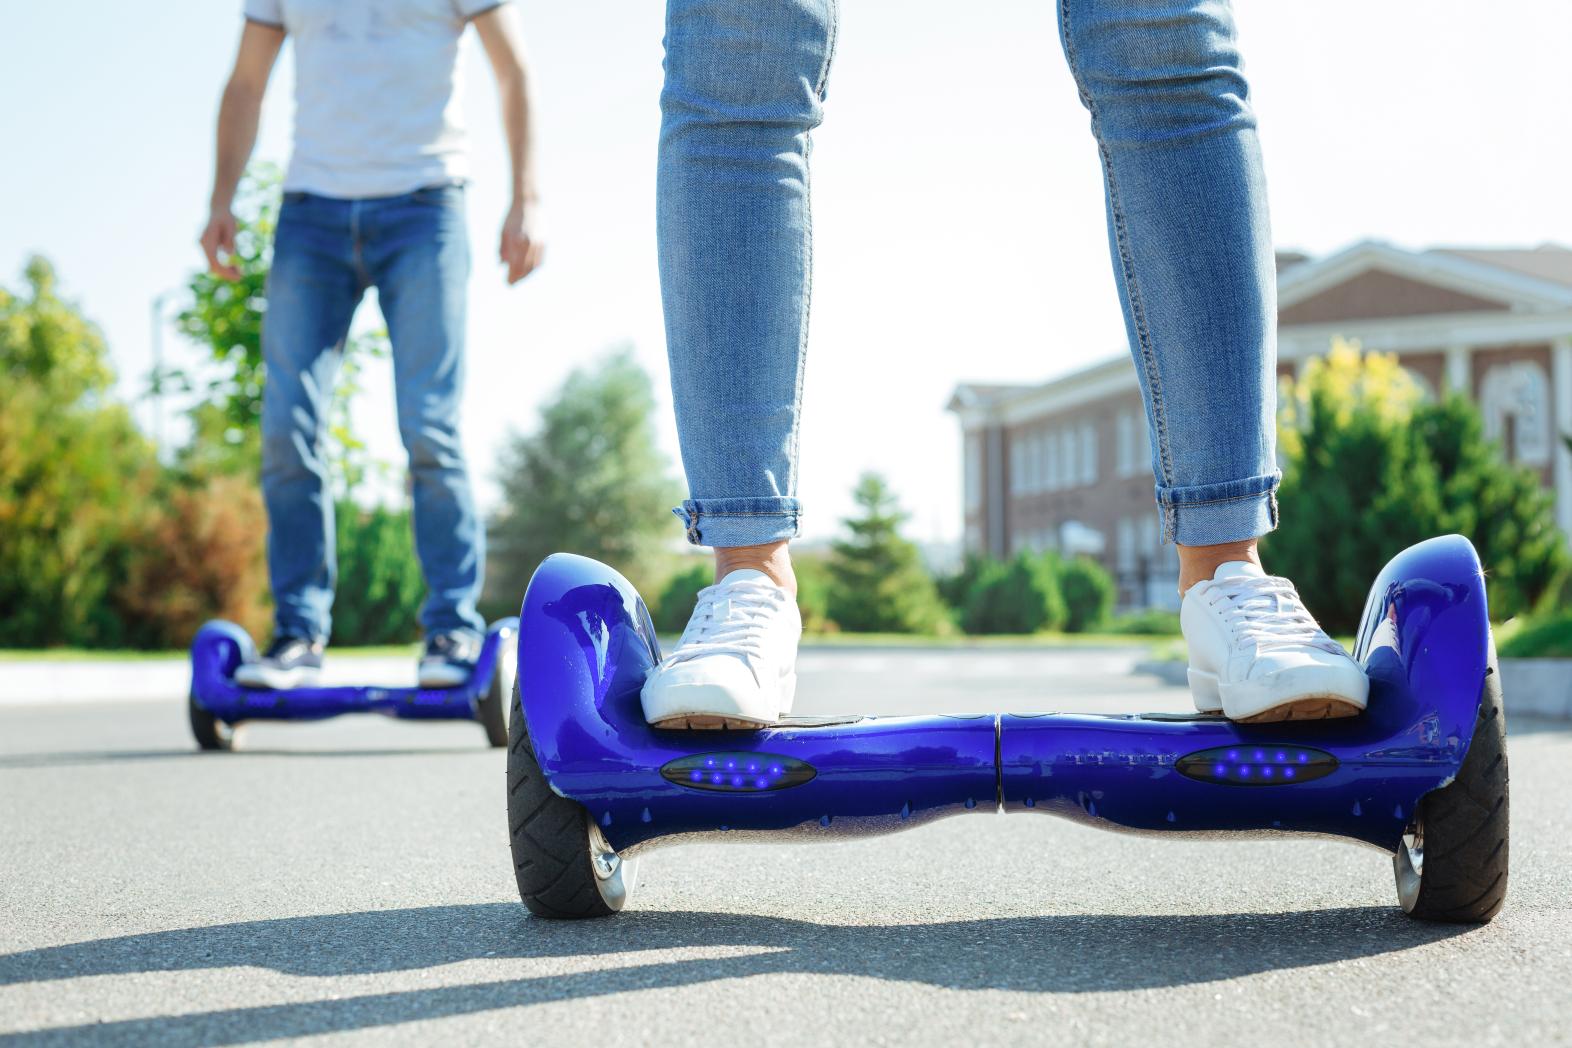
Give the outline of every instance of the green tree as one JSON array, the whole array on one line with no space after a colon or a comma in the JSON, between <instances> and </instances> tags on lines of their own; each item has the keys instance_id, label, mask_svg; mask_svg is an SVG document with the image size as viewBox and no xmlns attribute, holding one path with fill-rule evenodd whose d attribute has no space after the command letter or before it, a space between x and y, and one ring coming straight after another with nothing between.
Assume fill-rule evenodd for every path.
<instances>
[{"instance_id":1,"label":"green tree","mask_svg":"<svg viewBox=\"0 0 1572 1048\"><path fill-rule=\"evenodd\" d=\"M861 512L843 522L851 536L834 544L829 564L828 616L846 631L869 632L927 633L939 630L948 621L933 580L922 563L917 547L898 533L906 515L881 476L869 472L860 479L852 494Z\"/></svg>"},{"instance_id":2,"label":"green tree","mask_svg":"<svg viewBox=\"0 0 1572 1048\"><path fill-rule=\"evenodd\" d=\"M1453 530L1473 540L1491 574L1492 606L1498 616L1531 607L1565 569L1566 556L1551 520L1549 501L1530 474L1503 463L1498 449L1483 439L1476 409L1460 398L1423 406L1421 392L1390 354L1363 354L1352 344L1337 344L1325 358L1310 362L1302 381L1287 384L1280 430L1285 459L1280 528L1265 540L1272 568L1294 580L1312 613L1333 633L1355 629L1371 580L1387 560L1409 544Z\"/></svg>"},{"instance_id":3,"label":"green tree","mask_svg":"<svg viewBox=\"0 0 1572 1048\"><path fill-rule=\"evenodd\" d=\"M210 352L210 361L201 380L181 370L152 376L155 384L171 383L183 389L200 393L200 403L217 409L218 419L207 422L208 433L238 444L260 427L264 372L261 338L262 317L266 308L266 286L279 207L279 175L275 167L258 164L250 168L240 182L235 199L236 233L232 262L242 275L234 282L201 269L193 273L188 285L192 301L177 317L178 330Z\"/></svg>"},{"instance_id":4,"label":"green tree","mask_svg":"<svg viewBox=\"0 0 1572 1048\"><path fill-rule=\"evenodd\" d=\"M1102 627L1109 621L1116 598L1116 585L1112 577L1100 563L1087 557L1076 557L1062 564L1057 575L1066 610L1064 629L1068 632L1085 632Z\"/></svg>"},{"instance_id":5,"label":"green tree","mask_svg":"<svg viewBox=\"0 0 1572 1048\"><path fill-rule=\"evenodd\" d=\"M1437 530L1461 533L1471 539L1489 576L1489 596L1493 618L1501 620L1536 609L1568 569L1567 539L1554 521L1554 496L1531 470L1506 463L1498 445L1484 438L1482 418L1474 405L1458 394L1416 409L1409 428L1410 440L1434 462L1440 481L1441 516Z\"/></svg>"},{"instance_id":6,"label":"green tree","mask_svg":"<svg viewBox=\"0 0 1572 1048\"><path fill-rule=\"evenodd\" d=\"M1361 354L1355 346L1344 344L1308 364L1302 381L1287 384L1279 436L1285 455L1278 530L1264 540L1273 570L1293 579L1309 610L1332 632L1351 632L1356 626L1370 583L1384 562L1407 546L1437 533L1440 511L1439 482L1433 466L1408 437L1406 427L1422 393L1391 355Z\"/></svg>"},{"instance_id":7,"label":"green tree","mask_svg":"<svg viewBox=\"0 0 1572 1048\"><path fill-rule=\"evenodd\" d=\"M25 265L25 288L19 293L0 287L0 635L8 645L119 645L135 637L113 604L113 594L125 578L129 532L145 514L159 484L152 447L138 431L128 411L109 396L114 377L101 333L74 304L59 297L54 268L37 256Z\"/></svg>"},{"instance_id":8,"label":"green tree","mask_svg":"<svg viewBox=\"0 0 1572 1048\"><path fill-rule=\"evenodd\" d=\"M650 379L626 347L593 365L575 370L543 409L540 428L530 435L514 435L502 452L498 475L503 501L490 522L490 587L517 600L540 561L553 552L570 551L597 558L614 566L637 585L647 585L660 574L660 547L674 535L670 510L680 497L665 455L657 448L653 420L654 400Z\"/></svg>"}]
</instances>

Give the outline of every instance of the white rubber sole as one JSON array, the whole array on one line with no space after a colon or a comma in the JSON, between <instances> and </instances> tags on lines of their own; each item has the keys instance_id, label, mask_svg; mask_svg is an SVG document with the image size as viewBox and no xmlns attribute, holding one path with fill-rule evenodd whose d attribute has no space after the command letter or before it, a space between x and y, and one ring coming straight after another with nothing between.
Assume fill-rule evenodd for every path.
<instances>
[{"instance_id":1,"label":"white rubber sole","mask_svg":"<svg viewBox=\"0 0 1572 1048\"><path fill-rule=\"evenodd\" d=\"M775 724L792 709L795 694L796 676L794 671L781 676L775 696L771 697L762 689L752 695L739 696L724 688L694 684L660 688L655 694L644 699L646 717L652 726L664 730L755 730Z\"/></svg>"},{"instance_id":2,"label":"white rubber sole","mask_svg":"<svg viewBox=\"0 0 1572 1048\"><path fill-rule=\"evenodd\" d=\"M1187 671L1188 681L1195 706L1198 712L1212 714L1223 712L1223 703L1218 684L1218 678L1216 674L1190 667Z\"/></svg>"},{"instance_id":3,"label":"white rubber sole","mask_svg":"<svg viewBox=\"0 0 1572 1048\"><path fill-rule=\"evenodd\" d=\"M470 677L470 672L450 667L443 667L438 669L423 669L418 672L418 686L425 688L448 688L460 686L467 682Z\"/></svg>"},{"instance_id":4,"label":"white rubber sole","mask_svg":"<svg viewBox=\"0 0 1572 1048\"><path fill-rule=\"evenodd\" d=\"M290 670L280 670L264 667L259 664L244 664L236 670L234 678L236 683L246 687L280 690L312 686L320 680L320 668L298 668Z\"/></svg>"},{"instance_id":5,"label":"white rubber sole","mask_svg":"<svg viewBox=\"0 0 1572 1048\"><path fill-rule=\"evenodd\" d=\"M1334 719L1355 716L1363 712L1368 701L1368 679L1351 660L1347 669L1328 666L1310 666L1279 672L1266 681L1221 683L1217 674L1191 667L1187 674L1194 703L1199 713L1223 713L1231 720L1247 723L1267 723L1304 720Z\"/></svg>"}]
</instances>

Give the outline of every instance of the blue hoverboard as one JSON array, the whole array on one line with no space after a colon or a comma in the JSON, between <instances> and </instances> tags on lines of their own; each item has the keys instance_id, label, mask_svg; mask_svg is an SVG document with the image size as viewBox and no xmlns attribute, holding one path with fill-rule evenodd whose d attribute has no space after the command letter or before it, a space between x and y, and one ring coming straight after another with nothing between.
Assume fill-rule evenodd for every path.
<instances>
[{"instance_id":1,"label":"blue hoverboard","mask_svg":"<svg viewBox=\"0 0 1572 1048\"><path fill-rule=\"evenodd\" d=\"M233 623L213 620L200 629L192 644L192 681L188 699L190 724L198 746L204 750L229 750L234 747L237 727L245 722L262 720L285 721L320 720L347 713L378 713L406 720L474 720L481 724L492 747L502 747L508 743L506 713L515 674L517 619L510 617L495 622L489 629L473 672L464 684L448 688L360 686L327 686L284 689L249 688L236 683L233 676L241 664L258 658L249 634Z\"/></svg>"},{"instance_id":2,"label":"blue hoverboard","mask_svg":"<svg viewBox=\"0 0 1572 1048\"><path fill-rule=\"evenodd\" d=\"M660 843L705 840L835 839L891 832L970 812L1037 812L1137 833L1333 835L1374 846L1393 856L1399 903L1416 918L1486 922L1500 909L1506 889L1508 814L1504 719L1481 566L1467 539L1449 535L1412 546L1387 564L1370 591L1354 653L1372 679L1369 707L1359 718L1244 725L1213 715L1017 715L797 718L757 731L653 730L642 718L639 691L661 654L646 607L624 577L602 563L565 553L550 557L538 568L525 594L508 766L511 848L521 899L534 914L556 918L599 917L623 909L635 884L636 856Z\"/></svg>"}]
</instances>

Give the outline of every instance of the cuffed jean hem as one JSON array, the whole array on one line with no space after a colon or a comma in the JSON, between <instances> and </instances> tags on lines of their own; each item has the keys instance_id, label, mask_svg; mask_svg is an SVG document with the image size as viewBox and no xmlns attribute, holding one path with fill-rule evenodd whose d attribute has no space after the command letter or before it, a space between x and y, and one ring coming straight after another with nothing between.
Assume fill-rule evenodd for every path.
<instances>
[{"instance_id":1,"label":"cuffed jean hem","mask_svg":"<svg viewBox=\"0 0 1572 1048\"><path fill-rule=\"evenodd\" d=\"M798 499L787 497L762 497L697 500L686 500L672 512L686 524L686 535L690 544L713 547L749 546L789 539L798 535L801 505Z\"/></svg>"},{"instance_id":2,"label":"cuffed jean hem","mask_svg":"<svg viewBox=\"0 0 1572 1048\"><path fill-rule=\"evenodd\" d=\"M1240 541L1265 535L1275 529L1278 523L1277 489L1281 479L1280 470L1270 474L1217 484L1180 488L1158 488L1156 494L1162 521L1164 539L1184 546L1203 546Z\"/></svg>"}]
</instances>

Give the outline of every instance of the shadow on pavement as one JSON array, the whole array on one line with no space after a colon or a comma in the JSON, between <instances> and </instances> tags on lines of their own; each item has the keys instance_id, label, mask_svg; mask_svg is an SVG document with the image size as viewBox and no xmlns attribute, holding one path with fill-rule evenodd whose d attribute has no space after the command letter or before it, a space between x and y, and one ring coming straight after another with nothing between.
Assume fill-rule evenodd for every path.
<instances>
[{"instance_id":1,"label":"shadow on pavement","mask_svg":"<svg viewBox=\"0 0 1572 1048\"><path fill-rule=\"evenodd\" d=\"M882 926L841 925L741 914L634 912L610 920L561 923L532 919L515 903L486 903L278 919L119 937L0 956L0 986L88 976L253 966L298 976L333 977L426 969L472 959L615 958L611 967L587 971L59 1028L14 1036L7 1043L68 1043L82 1037L163 1044L230 1044L377 1027L512 1007L776 973L847 974L954 989L1071 993L1179 986L1401 951L1463 934L1466 928L1417 922L1388 907L1206 915L1054 915ZM639 951L741 947L762 952L722 958L638 960Z\"/></svg>"}]
</instances>

